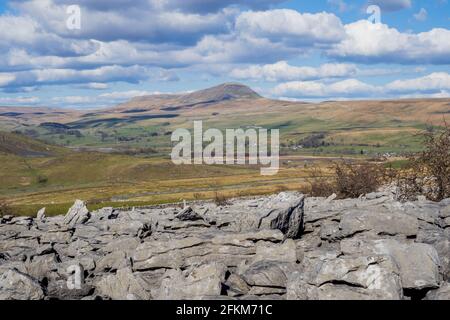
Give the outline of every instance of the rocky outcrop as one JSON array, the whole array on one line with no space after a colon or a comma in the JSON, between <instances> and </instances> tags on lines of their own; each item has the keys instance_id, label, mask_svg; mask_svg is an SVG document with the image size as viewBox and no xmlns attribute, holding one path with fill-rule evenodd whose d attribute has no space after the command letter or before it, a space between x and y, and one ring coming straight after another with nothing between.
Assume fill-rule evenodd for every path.
<instances>
[{"instance_id":1,"label":"rocky outcrop","mask_svg":"<svg viewBox=\"0 0 450 320\"><path fill-rule=\"evenodd\" d=\"M69 210L64 218L64 223L69 226L73 227L78 224L82 224L88 221L90 217L90 214L84 202L80 200L76 200L74 204Z\"/></svg>"},{"instance_id":2,"label":"rocky outcrop","mask_svg":"<svg viewBox=\"0 0 450 320\"><path fill-rule=\"evenodd\" d=\"M46 217L43 209L37 218L21 217L3 217L0 224L0 299L194 299L424 299L449 299L450 261L450 229L447 221L450 216L450 199L435 203L424 200L406 203L398 203L390 192L379 192L357 199L307 198L297 193L288 193L258 198L234 199L222 207L210 202L197 202L183 208L170 205L127 211L106 208L90 213L83 201L77 201L65 216Z\"/></svg>"}]
</instances>

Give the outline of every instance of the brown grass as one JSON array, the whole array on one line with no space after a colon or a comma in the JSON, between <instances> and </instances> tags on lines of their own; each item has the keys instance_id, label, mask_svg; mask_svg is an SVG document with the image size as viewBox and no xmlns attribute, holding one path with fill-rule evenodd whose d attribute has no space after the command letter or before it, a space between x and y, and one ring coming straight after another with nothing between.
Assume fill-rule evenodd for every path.
<instances>
[{"instance_id":1,"label":"brown grass","mask_svg":"<svg viewBox=\"0 0 450 320\"><path fill-rule=\"evenodd\" d=\"M213 199L215 204L218 206L224 206L229 204L229 198L223 194L221 193L215 192L214 199Z\"/></svg>"},{"instance_id":2,"label":"brown grass","mask_svg":"<svg viewBox=\"0 0 450 320\"><path fill-rule=\"evenodd\" d=\"M7 215L13 215L13 211L9 205L4 202L0 202L0 217L3 217Z\"/></svg>"}]
</instances>

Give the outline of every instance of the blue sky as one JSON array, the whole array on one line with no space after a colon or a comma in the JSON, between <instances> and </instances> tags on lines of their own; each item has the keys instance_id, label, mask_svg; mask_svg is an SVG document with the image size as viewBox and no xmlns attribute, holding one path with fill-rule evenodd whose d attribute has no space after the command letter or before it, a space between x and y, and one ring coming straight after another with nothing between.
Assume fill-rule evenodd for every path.
<instances>
[{"instance_id":1,"label":"blue sky","mask_svg":"<svg viewBox=\"0 0 450 320\"><path fill-rule=\"evenodd\" d=\"M92 108L112 106L136 96L161 92L186 92L212 86L223 82L236 81L249 85L263 95L272 98L313 101L341 99L431 98L450 97L450 5L448 0L318 0L314 1L250 0L20 0L0 2L0 105ZM66 11L69 5L78 5L81 13L81 29L70 29L66 26L69 15ZM370 4L380 8L380 22L368 21L366 10Z\"/></svg>"}]
</instances>

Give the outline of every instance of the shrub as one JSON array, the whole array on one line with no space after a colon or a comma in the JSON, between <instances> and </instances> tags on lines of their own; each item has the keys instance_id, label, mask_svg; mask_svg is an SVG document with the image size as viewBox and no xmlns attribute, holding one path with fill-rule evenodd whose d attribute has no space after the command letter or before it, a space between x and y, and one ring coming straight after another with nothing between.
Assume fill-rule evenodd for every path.
<instances>
[{"instance_id":1,"label":"shrub","mask_svg":"<svg viewBox=\"0 0 450 320\"><path fill-rule=\"evenodd\" d=\"M195 200L198 200L202 198L202 194L200 193L193 193L193 196Z\"/></svg>"},{"instance_id":2,"label":"shrub","mask_svg":"<svg viewBox=\"0 0 450 320\"><path fill-rule=\"evenodd\" d=\"M311 175L312 179L309 181L310 187L310 195L317 197L328 197L334 193L340 198L356 198L365 194L377 191L382 185L390 180L390 176L387 169L380 165L366 162L362 163L354 163L342 162L335 164L331 174L326 175L322 169L314 168Z\"/></svg>"},{"instance_id":3,"label":"shrub","mask_svg":"<svg viewBox=\"0 0 450 320\"><path fill-rule=\"evenodd\" d=\"M336 173L336 187L338 196L342 198L356 198L365 194L377 191L386 181L387 172L385 168L379 165L370 163L351 164L347 163L343 163L341 164L337 164L335 169Z\"/></svg>"},{"instance_id":4,"label":"shrub","mask_svg":"<svg viewBox=\"0 0 450 320\"><path fill-rule=\"evenodd\" d=\"M37 182L40 184L44 184L48 182L48 178L46 176L40 175L37 178Z\"/></svg>"},{"instance_id":5,"label":"shrub","mask_svg":"<svg viewBox=\"0 0 450 320\"><path fill-rule=\"evenodd\" d=\"M228 204L229 204L229 198L224 195L217 192L215 192L214 199L214 203L218 206L224 206Z\"/></svg>"},{"instance_id":6,"label":"shrub","mask_svg":"<svg viewBox=\"0 0 450 320\"><path fill-rule=\"evenodd\" d=\"M2 217L8 215L12 215L13 213L12 209L4 202L0 202L0 217Z\"/></svg>"},{"instance_id":7,"label":"shrub","mask_svg":"<svg viewBox=\"0 0 450 320\"><path fill-rule=\"evenodd\" d=\"M424 195L430 200L435 201L439 201L450 197L450 128L444 121L444 127L437 130L429 130L425 131L420 134L424 141L424 147L423 151L409 156L409 167L399 175L398 182L398 195L401 200L413 200L419 195Z\"/></svg>"},{"instance_id":8,"label":"shrub","mask_svg":"<svg viewBox=\"0 0 450 320\"><path fill-rule=\"evenodd\" d=\"M283 192L288 191L288 187L284 185L280 185L276 186L274 190L276 192L274 193L279 193Z\"/></svg>"},{"instance_id":9,"label":"shrub","mask_svg":"<svg viewBox=\"0 0 450 320\"><path fill-rule=\"evenodd\" d=\"M311 170L311 175L310 173L311 178L306 180L310 184L310 188L308 192L310 196L315 197L327 197L335 193L336 189L335 181L334 177L325 174L324 170L317 167L312 167Z\"/></svg>"}]
</instances>

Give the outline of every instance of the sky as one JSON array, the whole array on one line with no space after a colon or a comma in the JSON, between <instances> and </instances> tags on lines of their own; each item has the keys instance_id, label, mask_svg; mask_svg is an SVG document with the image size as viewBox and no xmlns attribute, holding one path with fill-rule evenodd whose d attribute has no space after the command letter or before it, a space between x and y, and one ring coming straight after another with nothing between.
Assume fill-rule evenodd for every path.
<instances>
[{"instance_id":1,"label":"sky","mask_svg":"<svg viewBox=\"0 0 450 320\"><path fill-rule=\"evenodd\" d=\"M251 87L263 96L279 99L310 101L369 99L432 98L450 97L450 0L287 0L13 0L0 0L0 106L40 106L87 109L109 107L128 100L136 96L163 93L189 92L227 82L240 82Z\"/></svg>"}]
</instances>

